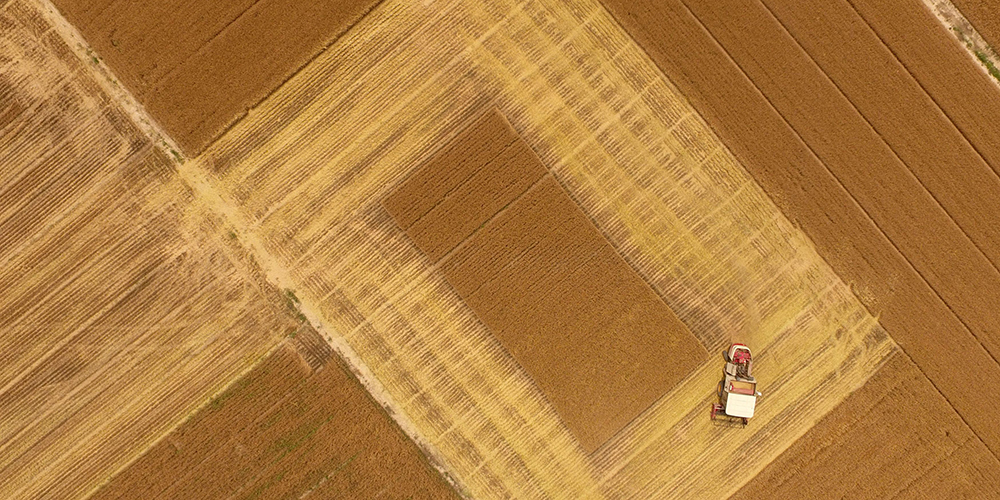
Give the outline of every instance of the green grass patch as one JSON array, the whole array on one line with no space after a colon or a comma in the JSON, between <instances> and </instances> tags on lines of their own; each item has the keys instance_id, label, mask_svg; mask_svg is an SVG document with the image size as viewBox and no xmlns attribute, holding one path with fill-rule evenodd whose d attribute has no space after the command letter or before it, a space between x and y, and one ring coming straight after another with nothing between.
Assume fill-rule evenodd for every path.
<instances>
[{"instance_id":1,"label":"green grass patch","mask_svg":"<svg viewBox=\"0 0 1000 500\"><path fill-rule=\"evenodd\" d=\"M274 476L267 482L256 487L246 498L251 499L255 499L260 497L263 492L269 489L275 485L281 482L285 474L285 471L283 471L278 474Z\"/></svg>"},{"instance_id":2,"label":"green grass patch","mask_svg":"<svg viewBox=\"0 0 1000 500\"><path fill-rule=\"evenodd\" d=\"M307 318L305 316L301 311L299 307L300 301L294 292L290 289L285 289L284 292L286 305L290 308L289 309L296 313L296 318L299 322L303 323L307 322Z\"/></svg>"},{"instance_id":3,"label":"green grass patch","mask_svg":"<svg viewBox=\"0 0 1000 500\"><path fill-rule=\"evenodd\" d=\"M184 163L184 160L179 153L175 150L171 148L170 152L174 158L178 163Z\"/></svg>"},{"instance_id":4,"label":"green grass patch","mask_svg":"<svg viewBox=\"0 0 1000 500\"><path fill-rule=\"evenodd\" d=\"M980 51L975 51L975 54L979 61L985 65L990 75L999 81L1000 81L1000 69L997 68L990 59L984 52Z\"/></svg>"}]
</instances>

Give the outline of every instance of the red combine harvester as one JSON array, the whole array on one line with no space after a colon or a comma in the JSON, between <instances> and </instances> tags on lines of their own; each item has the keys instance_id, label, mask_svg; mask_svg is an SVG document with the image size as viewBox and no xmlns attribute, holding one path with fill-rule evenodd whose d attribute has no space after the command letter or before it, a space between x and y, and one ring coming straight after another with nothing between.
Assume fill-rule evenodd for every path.
<instances>
[{"instance_id":1,"label":"red combine harvester","mask_svg":"<svg viewBox=\"0 0 1000 500\"><path fill-rule=\"evenodd\" d=\"M750 349L744 344L734 343L723 353L726 363L724 370L724 379L720 381L718 389L719 403L713 403L711 411L711 417L714 421L718 415L731 419L738 419L742 421L743 426L747 425L749 418L753 417L756 403L756 398L761 395L756 389L756 381L752 374L752 355Z\"/></svg>"}]
</instances>

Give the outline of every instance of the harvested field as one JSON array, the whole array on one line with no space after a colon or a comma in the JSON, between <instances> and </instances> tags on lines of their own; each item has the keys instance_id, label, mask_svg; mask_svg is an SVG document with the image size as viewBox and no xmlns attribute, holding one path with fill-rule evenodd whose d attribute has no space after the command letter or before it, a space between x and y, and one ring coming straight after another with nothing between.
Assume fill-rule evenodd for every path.
<instances>
[{"instance_id":1,"label":"harvested field","mask_svg":"<svg viewBox=\"0 0 1000 500\"><path fill-rule=\"evenodd\" d=\"M89 498L95 499L164 498L298 498L306 494L311 498L458 498L455 493L339 360L325 359L320 367L310 368L290 345L283 345L226 390ZM296 337L296 343L309 336L323 342L314 331L305 330Z\"/></svg>"},{"instance_id":2,"label":"harvested field","mask_svg":"<svg viewBox=\"0 0 1000 500\"><path fill-rule=\"evenodd\" d=\"M176 175L173 165L108 97L31 2L9 1L0 11L1 115L0 139L0 329L0 498L75 498L87 493L264 355L294 323L277 296L259 277L242 249L224 236L226 228L202 207Z\"/></svg>"},{"instance_id":3,"label":"harvested field","mask_svg":"<svg viewBox=\"0 0 1000 500\"><path fill-rule=\"evenodd\" d=\"M954 5L959 8L963 15L973 24L975 28L994 49L1000 48L1000 3L996 0L951 0Z\"/></svg>"},{"instance_id":4,"label":"harvested field","mask_svg":"<svg viewBox=\"0 0 1000 500\"><path fill-rule=\"evenodd\" d=\"M185 1L123 2L112 0L52 0L55 4L120 78L125 85L189 155L195 154L343 33L363 15L377 4L379 0L335 0L313 1L289 0Z\"/></svg>"},{"instance_id":5,"label":"harvested field","mask_svg":"<svg viewBox=\"0 0 1000 500\"><path fill-rule=\"evenodd\" d=\"M595 450L707 359L707 353L679 319L615 251L497 111L491 109L418 170L382 202L396 222L443 273L445 278L537 385L587 452Z\"/></svg>"},{"instance_id":6,"label":"harvested field","mask_svg":"<svg viewBox=\"0 0 1000 500\"><path fill-rule=\"evenodd\" d=\"M990 352L996 350L997 315L970 306L998 291L995 267L979 249L996 250L996 244L974 245L944 208L947 202L928 195L931 189L951 190L951 200L964 202L971 214L977 202L987 211L997 208L971 193L997 184L988 167L926 96L902 105L899 116L889 109L895 98L892 80L902 86L901 95L920 91L878 38L857 23L865 23L849 5L840 1L823 5L824 16L812 17L783 2L740 2L748 9L738 11L691 5L692 10L680 2L607 2L609 7L671 79L675 80L761 185L810 236L829 263L847 281L883 325L994 454L1000 449L1000 435L981 399L982 391L996 392L1000 367ZM750 62L746 48L726 37L728 26L742 26L735 13L756 17L755 26L742 32L761 41L768 36L795 40L769 46L789 57L779 65ZM937 175L944 175L957 158L969 159L955 171L976 173L969 178L951 174L952 188L925 186L924 179L913 173L915 151L933 145L944 149L926 154L945 162ZM828 118L821 113L839 113L846 124L856 123L853 135L842 136L851 147L835 144L821 132ZM867 60L861 54L885 62L887 72L873 71L861 65L852 70L844 64ZM892 121L901 128L875 140L868 128ZM839 58L844 30L853 30L849 38L855 58ZM853 157L860 152L884 153L889 145L893 155L870 169L874 156ZM896 134L921 128L934 139L919 138L919 132L906 141ZM978 234L985 239L996 225L983 220ZM841 19L845 26L812 24L818 19ZM815 92L826 92L828 102L810 101ZM901 124L902 120L921 120L921 116L931 117L923 124ZM942 64L973 64L966 56ZM865 184L872 175L887 176L881 182ZM836 138L852 129L838 126ZM899 208L886 203L895 197Z\"/></svg>"},{"instance_id":7,"label":"harvested field","mask_svg":"<svg viewBox=\"0 0 1000 500\"><path fill-rule=\"evenodd\" d=\"M1000 470L1000 463L962 421L956 412L905 354L897 353L861 388L819 422L732 498L737 499L770 498L774 499L879 498L983 498L996 489L996 471Z\"/></svg>"},{"instance_id":8,"label":"harvested field","mask_svg":"<svg viewBox=\"0 0 1000 500\"><path fill-rule=\"evenodd\" d=\"M466 491L474 497L718 497L737 489L869 377L895 347L874 320L770 201L645 55L596 2L476 2L460 0L422 4L388 0L184 168L204 168L248 237L256 238L295 288L305 315L315 319L343 351L356 353ZM494 104L620 256L649 284L711 354L737 339L754 344L761 389L770 399L759 407L752 433L715 425L706 416L721 371L721 357L711 356L593 455L588 455L538 387L379 201ZM749 446L758 451L740 467L733 467L734 452Z\"/></svg>"}]
</instances>

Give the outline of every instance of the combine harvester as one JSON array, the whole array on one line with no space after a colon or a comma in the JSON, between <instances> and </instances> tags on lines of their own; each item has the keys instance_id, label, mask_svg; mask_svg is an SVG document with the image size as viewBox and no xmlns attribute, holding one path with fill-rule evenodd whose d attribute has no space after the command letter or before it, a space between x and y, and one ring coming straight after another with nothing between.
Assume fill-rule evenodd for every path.
<instances>
[{"instance_id":1,"label":"combine harvester","mask_svg":"<svg viewBox=\"0 0 1000 500\"><path fill-rule=\"evenodd\" d=\"M752 374L752 355L750 350L745 344L733 343L728 350L723 352L726 363L724 370L724 379L720 381L718 391L719 403L712 403L711 417L714 421L718 415L741 420L744 427L746 426L749 418L753 417L757 398L761 394L756 391L756 381Z\"/></svg>"}]
</instances>

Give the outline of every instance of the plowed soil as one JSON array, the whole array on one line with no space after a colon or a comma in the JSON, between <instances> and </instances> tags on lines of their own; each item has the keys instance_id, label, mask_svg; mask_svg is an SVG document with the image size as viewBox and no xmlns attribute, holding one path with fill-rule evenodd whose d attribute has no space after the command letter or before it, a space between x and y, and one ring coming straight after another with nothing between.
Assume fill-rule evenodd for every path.
<instances>
[{"instance_id":1,"label":"plowed soil","mask_svg":"<svg viewBox=\"0 0 1000 500\"><path fill-rule=\"evenodd\" d=\"M1000 45L1000 1L994 0L951 0L952 2L973 25L983 38L996 50Z\"/></svg>"},{"instance_id":2,"label":"plowed soil","mask_svg":"<svg viewBox=\"0 0 1000 500\"><path fill-rule=\"evenodd\" d=\"M93 495L94 499L168 498L298 498L306 494L311 498L416 498L435 499L458 498L455 492L342 364L329 358L315 371L288 345L281 347L177 429L170 433ZM309 331L299 334L316 336Z\"/></svg>"},{"instance_id":3,"label":"plowed soil","mask_svg":"<svg viewBox=\"0 0 1000 500\"><path fill-rule=\"evenodd\" d=\"M731 498L740 499L929 498L985 498L996 489L996 472L1000 463L962 421L956 412L905 354L897 353L862 387L826 416Z\"/></svg>"},{"instance_id":4,"label":"plowed soil","mask_svg":"<svg viewBox=\"0 0 1000 500\"><path fill-rule=\"evenodd\" d=\"M586 451L592 452L708 358L706 350L659 297L621 258L498 112L492 109L389 195L383 204L418 247L435 263L445 257L439 264L446 279L539 386Z\"/></svg>"},{"instance_id":5,"label":"plowed soil","mask_svg":"<svg viewBox=\"0 0 1000 500\"><path fill-rule=\"evenodd\" d=\"M377 4L379 0L335 0L313 1L291 0L186 1L122 2L111 0L53 0L55 4L78 29L127 87L188 154L194 155L344 32Z\"/></svg>"}]
</instances>

